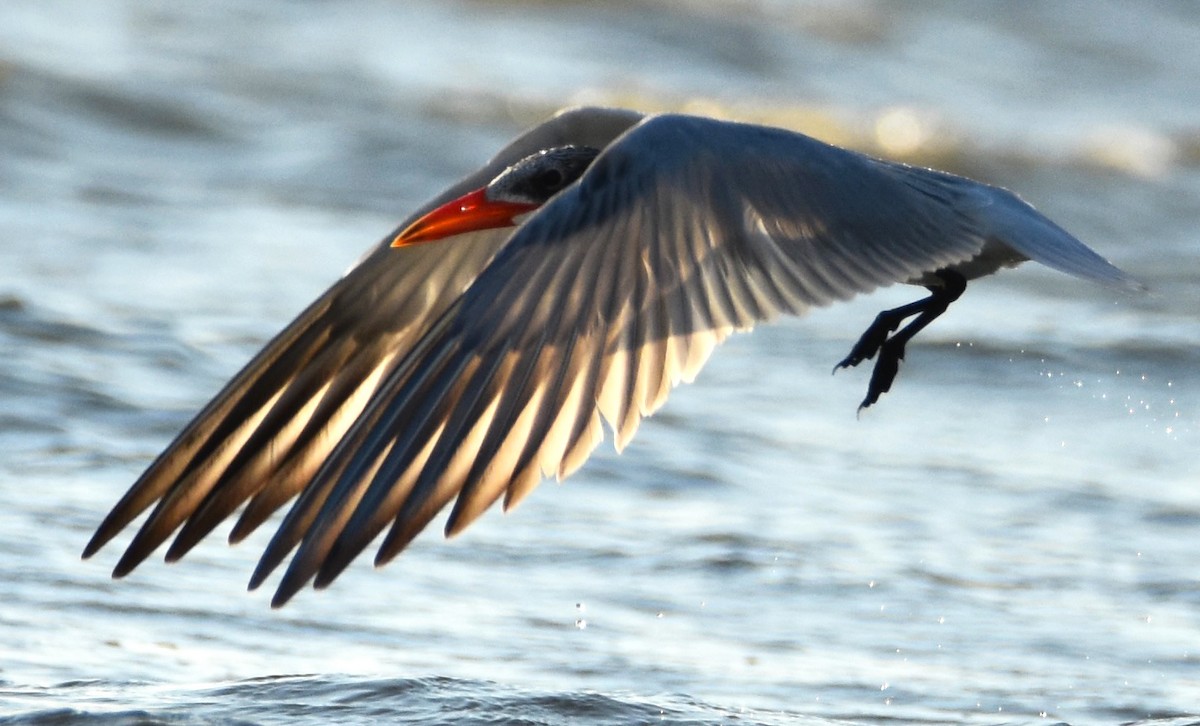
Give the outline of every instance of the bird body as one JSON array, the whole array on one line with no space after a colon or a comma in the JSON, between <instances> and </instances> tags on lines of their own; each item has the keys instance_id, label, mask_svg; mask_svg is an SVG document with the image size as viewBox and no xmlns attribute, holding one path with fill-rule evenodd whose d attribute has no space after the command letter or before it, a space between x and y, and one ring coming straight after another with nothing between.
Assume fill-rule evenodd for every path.
<instances>
[{"instance_id":1,"label":"bird body","mask_svg":"<svg viewBox=\"0 0 1200 726\"><path fill-rule=\"evenodd\" d=\"M1077 277L1129 288L1137 283L1010 192L954 175L886 161L832 146L792 131L673 114L649 116L625 110L582 108L566 111L517 138L488 163L419 209L262 350L159 456L102 523L83 554L90 556L152 504L154 508L113 572L123 576L177 531L166 557L176 560L244 504L230 540L240 540L289 499L296 498L250 580L255 588L295 549L273 603L280 606L310 580L323 587L390 525L375 562L392 559L442 509L454 501L446 533L458 532L501 497L511 507L547 476L565 477L582 465L610 426L620 450L678 382L692 380L716 345L734 331L901 281L926 286L931 297L880 315L840 368L879 355L864 408L890 387L906 342L963 292L967 281L1031 259Z\"/></svg>"}]
</instances>

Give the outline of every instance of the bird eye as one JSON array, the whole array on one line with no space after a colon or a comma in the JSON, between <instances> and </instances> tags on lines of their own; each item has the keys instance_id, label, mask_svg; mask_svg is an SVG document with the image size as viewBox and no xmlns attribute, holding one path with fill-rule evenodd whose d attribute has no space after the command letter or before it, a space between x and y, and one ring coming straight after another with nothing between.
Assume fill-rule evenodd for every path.
<instances>
[{"instance_id":1,"label":"bird eye","mask_svg":"<svg viewBox=\"0 0 1200 726\"><path fill-rule=\"evenodd\" d=\"M535 183L541 188L545 190L556 190L562 185L563 179L563 174L558 168L551 168L540 172L535 179Z\"/></svg>"}]
</instances>

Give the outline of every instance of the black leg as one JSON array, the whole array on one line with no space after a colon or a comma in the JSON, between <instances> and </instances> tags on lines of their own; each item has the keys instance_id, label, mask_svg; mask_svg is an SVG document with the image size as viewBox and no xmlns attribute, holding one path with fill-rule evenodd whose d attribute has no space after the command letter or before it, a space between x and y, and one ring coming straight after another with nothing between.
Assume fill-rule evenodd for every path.
<instances>
[{"instance_id":1,"label":"black leg","mask_svg":"<svg viewBox=\"0 0 1200 726\"><path fill-rule=\"evenodd\" d=\"M900 362L904 357L906 343L945 311L951 303L958 299L966 289L966 279L959 273L948 270L941 270L934 274L944 283L939 286L929 286L930 297L893 309L881 312L853 347L849 355L835 366L834 370L854 366L879 354L868 387L867 395L859 406L859 411L876 403L881 395L889 390L898 372ZM910 324L894 333L903 321L913 315L917 316Z\"/></svg>"}]
</instances>

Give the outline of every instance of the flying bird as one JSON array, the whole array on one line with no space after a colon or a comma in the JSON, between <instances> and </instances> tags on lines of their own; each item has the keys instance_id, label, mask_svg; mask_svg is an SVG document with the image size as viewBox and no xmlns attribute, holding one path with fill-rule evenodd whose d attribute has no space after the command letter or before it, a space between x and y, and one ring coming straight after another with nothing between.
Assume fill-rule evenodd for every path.
<instances>
[{"instance_id":1,"label":"flying bird","mask_svg":"<svg viewBox=\"0 0 1200 726\"><path fill-rule=\"evenodd\" d=\"M955 175L866 156L787 130L677 114L653 115L601 107L568 109L517 138L488 163L416 211L259 352L183 430L107 515L83 553L88 558L147 509L154 506L115 567L114 578L128 573L174 534L165 559L177 560L241 507L229 539L238 542L294 498L249 582L255 589L292 554L271 604L278 608L309 582L323 588L384 531L375 564L391 561L451 501L445 533L457 534L499 499L510 509L546 477L565 478L582 465L610 427L619 452L680 381L692 381L714 348L729 335L785 313L793 315L898 282L924 286L928 296L880 314L834 370L876 359L861 411L890 389L909 340L963 293L968 281L1030 259L1077 277L1134 290L1138 283L1009 191Z\"/></svg>"}]
</instances>

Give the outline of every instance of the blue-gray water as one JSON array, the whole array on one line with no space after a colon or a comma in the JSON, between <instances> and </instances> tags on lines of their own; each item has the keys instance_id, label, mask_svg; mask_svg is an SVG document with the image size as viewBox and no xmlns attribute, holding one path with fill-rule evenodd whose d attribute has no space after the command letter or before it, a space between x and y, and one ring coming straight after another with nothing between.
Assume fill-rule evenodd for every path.
<instances>
[{"instance_id":1,"label":"blue-gray water","mask_svg":"<svg viewBox=\"0 0 1200 726\"><path fill-rule=\"evenodd\" d=\"M661 2L156 2L152 0L5 0L0 16L0 720L9 723L1020 723L1200 722L1200 114L1200 6L1189 2L895 3L860 0ZM234 549L215 537L175 566L152 560L123 582L108 579L118 547L82 563L78 554L100 518L189 417L269 337L412 208L557 107L585 102L695 111L796 127L829 140L1011 186L1153 289L1131 297L1028 266L981 282L912 345L895 390L856 420L867 372L828 373L879 309L914 299L921 290L898 288L730 340L618 458L607 445L565 485L546 484L510 516L492 513L450 543L431 531L382 572L358 562L330 591L304 593L280 612L243 587L269 531Z\"/></svg>"}]
</instances>

